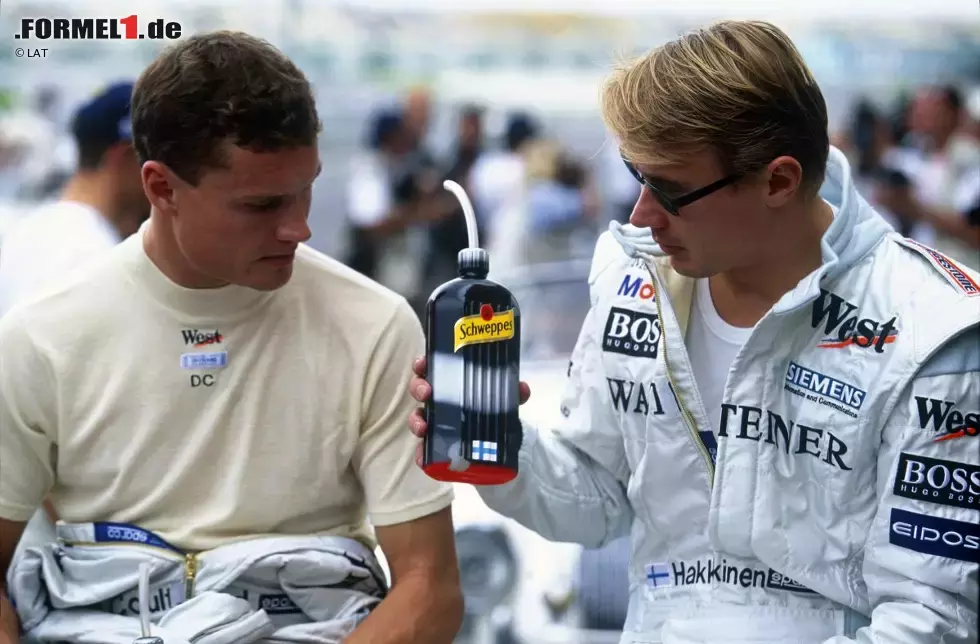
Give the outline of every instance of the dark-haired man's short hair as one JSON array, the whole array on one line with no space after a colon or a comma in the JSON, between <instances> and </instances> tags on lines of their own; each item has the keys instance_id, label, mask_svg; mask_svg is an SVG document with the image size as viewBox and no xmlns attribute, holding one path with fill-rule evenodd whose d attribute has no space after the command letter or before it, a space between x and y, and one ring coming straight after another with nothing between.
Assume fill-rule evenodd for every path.
<instances>
[{"instance_id":1,"label":"dark-haired man's short hair","mask_svg":"<svg viewBox=\"0 0 980 644\"><path fill-rule=\"evenodd\" d=\"M268 152L315 145L320 127L312 89L306 77L291 60L266 41L240 32L219 31L191 37L166 50L147 67L138 79L133 95L132 114L134 145L141 163L150 160L161 162L186 181L196 185L203 169L223 167L222 145L226 142L254 152Z\"/></svg>"}]
</instances>

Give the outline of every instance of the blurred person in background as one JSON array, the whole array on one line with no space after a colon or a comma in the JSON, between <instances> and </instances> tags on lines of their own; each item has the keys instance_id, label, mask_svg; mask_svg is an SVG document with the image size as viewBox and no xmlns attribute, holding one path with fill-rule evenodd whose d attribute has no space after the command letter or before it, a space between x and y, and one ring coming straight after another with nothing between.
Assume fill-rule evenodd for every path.
<instances>
[{"instance_id":1,"label":"blurred person in background","mask_svg":"<svg viewBox=\"0 0 980 644\"><path fill-rule=\"evenodd\" d=\"M418 308L418 301L422 296L422 265L428 226L449 216L455 206L454 197L442 189L440 171L417 145L417 130L406 127L405 112L398 108L384 108L371 119L368 149L354 159L351 175L347 188L347 208L351 243L347 265L402 295Z\"/></svg>"},{"instance_id":2,"label":"blurred person in background","mask_svg":"<svg viewBox=\"0 0 980 644\"><path fill-rule=\"evenodd\" d=\"M584 229L595 225L598 214L598 204L592 179L585 165L555 142L547 141L532 145L527 154L528 171L526 197L522 205L525 228L513 243L522 248L521 263L533 264L565 260L572 255L574 238Z\"/></svg>"},{"instance_id":3,"label":"blurred person in background","mask_svg":"<svg viewBox=\"0 0 980 644\"><path fill-rule=\"evenodd\" d=\"M602 186L606 197L611 204L613 209L611 219L624 224L628 222L640 192L640 187L633 176L624 165L621 153L613 140L605 143L599 157Z\"/></svg>"},{"instance_id":4,"label":"blurred person in background","mask_svg":"<svg viewBox=\"0 0 980 644\"><path fill-rule=\"evenodd\" d=\"M525 112L515 112L508 115L502 141L498 147L483 154L473 167L470 178L471 196L486 239L480 244L489 250L491 257L491 273L505 271L519 264L514 243L525 228L524 212L521 207L526 196L528 173L526 156L529 148L540 139L540 127L537 121Z\"/></svg>"},{"instance_id":5,"label":"blurred person in background","mask_svg":"<svg viewBox=\"0 0 980 644\"><path fill-rule=\"evenodd\" d=\"M74 168L77 154L71 139L63 134L65 128L61 114L61 94L55 86L42 85L36 89L24 106L17 107L3 117L0 129L6 131L8 140L14 140L22 150L13 174L8 167L8 175L16 178L14 198L25 201L46 200L59 191ZM10 182L4 181L8 188L0 187L9 190Z\"/></svg>"},{"instance_id":6,"label":"blurred person in background","mask_svg":"<svg viewBox=\"0 0 980 644\"><path fill-rule=\"evenodd\" d=\"M103 256L118 243L136 231L149 214L149 204L143 192L138 159L133 148L130 115L130 100L133 84L126 82L112 85L80 107L72 118L71 129L78 155L77 168L62 190L57 201L41 206L18 221L0 242L0 316L15 304L65 276L85 262Z\"/></svg>"},{"instance_id":7,"label":"blurred person in background","mask_svg":"<svg viewBox=\"0 0 980 644\"><path fill-rule=\"evenodd\" d=\"M431 157L427 150L429 133L432 119L432 99L428 90L422 87L414 87L407 92L402 102L403 106L404 125L411 149L418 154L424 154L427 158L426 160L431 162Z\"/></svg>"},{"instance_id":8,"label":"blurred person in background","mask_svg":"<svg viewBox=\"0 0 980 644\"><path fill-rule=\"evenodd\" d=\"M962 93L953 86L923 88L914 96L909 117L910 136L916 155L904 164L911 184L880 182L875 192L874 201L901 219L920 221L936 230L935 248L973 269L980 269L980 259L975 241L975 231L969 226L963 213L962 193L969 190L974 172L980 167L980 144L969 132L969 115L965 113Z\"/></svg>"},{"instance_id":9,"label":"blurred person in background","mask_svg":"<svg viewBox=\"0 0 980 644\"><path fill-rule=\"evenodd\" d=\"M887 118L868 101L860 101L855 107L845 145L851 157L855 186L859 193L876 207L878 213L901 234L929 246L935 246L936 234L934 228L919 218L903 213L895 213L878 201L881 189L909 189L912 184L908 174L914 170L917 159L914 152L900 146L899 142L906 138L904 110L899 109L891 119Z\"/></svg>"},{"instance_id":10,"label":"blurred person in background","mask_svg":"<svg viewBox=\"0 0 980 644\"><path fill-rule=\"evenodd\" d=\"M642 191L628 227L613 223L597 242L589 279L591 305L572 355L557 428L538 428L524 422L517 479L502 486L477 486L486 505L551 540L598 548L624 536L630 539L629 604L621 644L974 644L978 635L978 543L975 475L980 469L976 421L980 387L980 321L976 316L980 276L939 253L900 236L858 195L847 158L828 143L828 112L822 91L789 36L770 22L729 20L693 30L616 69L602 90L601 111ZM420 403L431 397L423 360L416 361L410 390ZM425 420L417 409L408 421L414 433L425 435Z\"/></svg>"},{"instance_id":11,"label":"blurred person in background","mask_svg":"<svg viewBox=\"0 0 980 644\"><path fill-rule=\"evenodd\" d=\"M419 294L419 307L423 307L432 291L443 283L458 276L457 257L460 250L468 246L468 227L461 207L457 203L450 214L429 224L427 249L423 262L423 285ZM471 171L483 152L484 124L483 126L484 110L476 105L466 105L459 110L456 136L453 149L447 161L443 178L457 182L467 191L471 191ZM478 217L478 230L481 246L484 242Z\"/></svg>"},{"instance_id":12,"label":"blurred person in background","mask_svg":"<svg viewBox=\"0 0 980 644\"><path fill-rule=\"evenodd\" d=\"M449 644L460 626L462 609L451 513L452 487L429 479L413 466L413 439L402 431L403 419L415 405L406 391L412 357L425 346L420 324L405 299L307 246L312 186L320 172L319 116L309 81L296 64L268 43L242 33L223 31L187 37L163 50L143 71L132 92L132 131L151 217L139 230L96 261L0 318L0 543L0 641L17 643L19 620L31 641L89 643L93 637L132 642L139 634L141 564L150 564L153 603L144 604L164 641L343 641L347 644ZM26 521L49 494L59 516L58 541L27 549L6 574ZM377 554L378 547L390 569L390 588Z\"/></svg>"}]
</instances>

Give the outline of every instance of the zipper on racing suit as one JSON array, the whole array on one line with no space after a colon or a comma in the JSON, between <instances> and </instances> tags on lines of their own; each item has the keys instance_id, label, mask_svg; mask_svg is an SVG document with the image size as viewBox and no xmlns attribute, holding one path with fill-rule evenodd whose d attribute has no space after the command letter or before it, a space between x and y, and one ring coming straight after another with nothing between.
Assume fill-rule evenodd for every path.
<instances>
[{"instance_id":1,"label":"zipper on racing suit","mask_svg":"<svg viewBox=\"0 0 980 644\"><path fill-rule=\"evenodd\" d=\"M715 468L711 460L710 453L702 440L693 416L684 403L671 372L667 349L666 328L662 312L661 297L661 292L657 292L654 297L659 317L661 321L661 336L664 362L666 374L674 396L691 437L703 460L708 474L708 484L709 490L713 489ZM658 289L663 288L663 283L659 278L659 273L647 261L643 261L646 267Z\"/></svg>"},{"instance_id":2,"label":"zipper on racing suit","mask_svg":"<svg viewBox=\"0 0 980 644\"><path fill-rule=\"evenodd\" d=\"M198 569L197 555L193 553L186 553L184 559L184 601L188 600L193 596L195 580Z\"/></svg>"}]
</instances>

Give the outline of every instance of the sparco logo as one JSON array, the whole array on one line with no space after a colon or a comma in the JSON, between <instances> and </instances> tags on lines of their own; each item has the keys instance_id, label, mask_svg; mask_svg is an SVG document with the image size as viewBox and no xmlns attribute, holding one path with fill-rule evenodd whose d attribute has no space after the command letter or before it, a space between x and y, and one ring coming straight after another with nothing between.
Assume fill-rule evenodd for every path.
<instances>
[{"instance_id":1,"label":"sparco logo","mask_svg":"<svg viewBox=\"0 0 980 644\"><path fill-rule=\"evenodd\" d=\"M726 558L719 561L707 561L658 563L647 566L647 585L657 588L663 587L702 584L717 584L722 583L740 586L744 588L766 588L810 594L815 593L808 588L772 569L759 569L728 564Z\"/></svg>"},{"instance_id":2,"label":"sparco logo","mask_svg":"<svg viewBox=\"0 0 980 644\"><path fill-rule=\"evenodd\" d=\"M285 614L302 613L301 609L296 605L288 595L281 594L275 595L260 595L258 603L260 610L264 610L269 614Z\"/></svg>"},{"instance_id":3,"label":"sparco logo","mask_svg":"<svg viewBox=\"0 0 980 644\"><path fill-rule=\"evenodd\" d=\"M931 425L932 430L939 435L933 440L938 442L956 439L968 436L977 436L980 431L980 411L963 412L957 409L955 402L915 396L917 407L920 428L925 429Z\"/></svg>"},{"instance_id":4,"label":"sparco logo","mask_svg":"<svg viewBox=\"0 0 980 644\"><path fill-rule=\"evenodd\" d=\"M110 540L119 541L144 543L148 541L149 537L144 531L137 529L121 526L111 525L106 530L106 535Z\"/></svg>"},{"instance_id":5,"label":"sparco logo","mask_svg":"<svg viewBox=\"0 0 980 644\"><path fill-rule=\"evenodd\" d=\"M944 505L972 509L980 509L980 466L902 453L899 460L893 490L895 495L907 498L928 501Z\"/></svg>"},{"instance_id":6,"label":"sparco logo","mask_svg":"<svg viewBox=\"0 0 980 644\"><path fill-rule=\"evenodd\" d=\"M847 445L828 430L812 427L786 420L775 412L750 406L722 404L722 414L719 435L726 438L729 434L729 426L733 425L737 432L734 437L772 445L788 454L798 455L807 454L832 466L845 470L853 469L845 463L844 457L848 450Z\"/></svg>"},{"instance_id":7,"label":"sparco logo","mask_svg":"<svg viewBox=\"0 0 980 644\"><path fill-rule=\"evenodd\" d=\"M658 315L651 313L643 313L621 308L612 307L605 328L603 343L603 349L608 352L637 357L657 357L658 346L661 335L660 321Z\"/></svg>"},{"instance_id":8,"label":"sparco logo","mask_svg":"<svg viewBox=\"0 0 980 644\"><path fill-rule=\"evenodd\" d=\"M857 306L828 291L821 289L821 294L813 304L811 326L815 329L824 328L825 338L818 346L822 348L844 348L852 345L864 348L873 347L875 352L883 353L885 345L894 342L898 334L895 324L897 317L893 317L885 323L869 318L863 318L855 314Z\"/></svg>"},{"instance_id":9,"label":"sparco logo","mask_svg":"<svg viewBox=\"0 0 980 644\"><path fill-rule=\"evenodd\" d=\"M198 347L221 343L223 338L219 330L209 331L203 331L196 329L186 329L181 332L186 346L190 345Z\"/></svg>"},{"instance_id":10,"label":"sparco logo","mask_svg":"<svg viewBox=\"0 0 980 644\"><path fill-rule=\"evenodd\" d=\"M896 508L891 509L889 542L893 545L921 553L975 563L980 563L980 526L971 523L910 512Z\"/></svg>"}]
</instances>

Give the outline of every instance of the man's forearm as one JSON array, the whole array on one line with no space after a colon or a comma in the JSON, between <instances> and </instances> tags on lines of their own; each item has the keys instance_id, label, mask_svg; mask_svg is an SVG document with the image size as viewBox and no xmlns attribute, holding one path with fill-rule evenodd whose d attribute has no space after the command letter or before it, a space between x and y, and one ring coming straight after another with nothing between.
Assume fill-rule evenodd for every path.
<instances>
[{"instance_id":1,"label":"man's forearm","mask_svg":"<svg viewBox=\"0 0 980 644\"><path fill-rule=\"evenodd\" d=\"M395 583L390 593L361 625L345 640L343 644L415 644L422 642L429 644L451 644L461 625L463 610L463 601L457 580L445 580L441 582L421 578L417 580L408 579Z\"/></svg>"},{"instance_id":2,"label":"man's forearm","mask_svg":"<svg viewBox=\"0 0 980 644\"><path fill-rule=\"evenodd\" d=\"M0 644L18 644L20 640L19 637L19 622L15 610L7 597L5 589L0 584Z\"/></svg>"},{"instance_id":3,"label":"man's forearm","mask_svg":"<svg viewBox=\"0 0 980 644\"><path fill-rule=\"evenodd\" d=\"M520 474L514 481L498 486L478 486L477 491L490 509L511 518L550 541L573 542L589 548L597 548L628 533L633 515L624 487L611 472L576 448L550 432L542 432L524 423L524 442L520 454Z\"/></svg>"}]
</instances>

